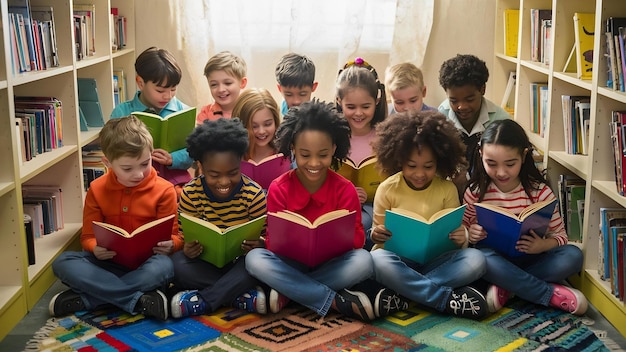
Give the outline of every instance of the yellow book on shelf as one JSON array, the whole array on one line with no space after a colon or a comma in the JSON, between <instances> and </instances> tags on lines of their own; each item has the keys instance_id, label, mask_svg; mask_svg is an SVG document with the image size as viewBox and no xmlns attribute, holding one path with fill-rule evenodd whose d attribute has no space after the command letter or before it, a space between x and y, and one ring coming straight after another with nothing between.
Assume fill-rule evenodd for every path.
<instances>
[{"instance_id":1,"label":"yellow book on shelf","mask_svg":"<svg viewBox=\"0 0 626 352\"><path fill-rule=\"evenodd\" d=\"M504 47L505 55L513 57L517 57L518 44L519 26L519 9L504 9Z\"/></svg>"},{"instance_id":2,"label":"yellow book on shelf","mask_svg":"<svg viewBox=\"0 0 626 352\"><path fill-rule=\"evenodd\" d=\"M574 26L577 72L577 78L585 80L590 80L592 77L594 42L595 20L595 13L574 13Z\"/></svg>"}]
</instances>

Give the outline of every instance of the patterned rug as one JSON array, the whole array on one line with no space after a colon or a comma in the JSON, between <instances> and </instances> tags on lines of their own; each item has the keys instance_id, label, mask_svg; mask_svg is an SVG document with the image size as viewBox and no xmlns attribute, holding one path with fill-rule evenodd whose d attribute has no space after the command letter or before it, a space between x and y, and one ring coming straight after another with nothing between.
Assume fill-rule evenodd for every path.
<instances>
[{"instance_id":1,"label":"patterned rug","mask_svg":"<svg viewBox=\"0 0 626 352\"><path fill-rule=\"evenodd\" d=\"M292 304L277 314L263 316L233 309L225 308L211 315L161 322L146 318L141 315L132 315L115 310L105 310L88 313L84 312L63 318L51 318L27 345L25 350L50 351L211 351L215 352L238 351L307 351L311 352L334 351L537 351L609 351L602 341L583 323L583 319L557 310L538 306L514 299L496 314L480 322L446 316L413 306L406 310L368 324L333 313L322 319L313 312L303 307Z\"/></svg>"}]
</instances>

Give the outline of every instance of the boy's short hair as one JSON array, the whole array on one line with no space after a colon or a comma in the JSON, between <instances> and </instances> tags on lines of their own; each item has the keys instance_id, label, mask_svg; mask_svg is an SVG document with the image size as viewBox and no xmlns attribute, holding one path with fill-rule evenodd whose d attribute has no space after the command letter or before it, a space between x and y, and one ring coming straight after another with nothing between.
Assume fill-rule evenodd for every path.
<instances>
[{"instance_id":1,"label":"boy's short hair","mask_svg":"<svg viewBox=\"0 0 626 352\"><path fill-rule=\"evenodd\" d=\"M204 76L208 78L210 74L216 71L225 71L229 75L234 77L240 80L246 77L247 73L247 64L242 58L229 51L222 51L209 58L204 68Z\"/></svg>"},{"instance_id":2,"label":"boy's short hair","mask_svg":"<svg viewBox=\"0 0 626 352\"><path fill-rule=\"evenodd\" d=\"M210 152L234 152L239 158L243 157L247 150L249 145L248 132L241 122L240 118L234 117L229 119L224 118L220 118L214 121L210 120L206 120L201 124L195 127L186 140L188 153L193 160L202 162L206 154Z\"/></svg>"},{"instance_id":3,"label":"boy's short hair","mask_svg":"<svg viewBox=\"0 0 626 352\"><path fill-rule=\"evenodd\" d=\"M441 66L439 74L439 80L440 84L444 90L453 87L459 87L467 85L471 85L480 89L485 85L488 79L489 75L488 69L485 62L474 55L466 54L457 54L456 57L446 60Z\"/></svg>"},{"instance_id":4,"label":"boy's short hair","mask_svg":"<svg viewBox=\"0 0 626 352\"><path fill-rule=\"evenodd\" d=\"M300 88L304 86L313 86L315 79L315 66L312 60L307 56L294 53L288 53L280 59L275 69L275 74L277 82L280 86L287 87L296 87Z\"/></svg>"},{"instance_id":5,"label":"boy's short hair","mask_svg":"<svg viewBox=\"0 0 626 352\"><path fill-rule=\"evenodd\" d=\"M390 66L386 71L386 85L391 93L392 92L409 87L415 86L421 89L424 87L423 73L418 67L411 63L406 62Z\"/></svg>"},{"instance_id":6,"label":"boy's short hair","mask_svg":"<svg viewBox=\"0 0 626 352\"><path fill-rule=\"evenodd\" d=\"M99 134L100 143L104 156L111 162L124 156L140 157L147 147L151 153L153 150L153 139L145 124L133 115L124 117L110 119L104 126Z\"/></svg>"},{"instance_id":7,"label":"boy's short hair","mask_svg":"<svg viewBox=\"0 0 626 352\"><path fill-rule=\"evenodd\" d=\"M137 58L135 62L135 72L146 82L154 82L157 86L161 86L166 88L178 86L182 77L182 71L176 60L170 52L165 49L159 49L155 47L150 47L141 53Z\"/></svg>"}]
</instances>

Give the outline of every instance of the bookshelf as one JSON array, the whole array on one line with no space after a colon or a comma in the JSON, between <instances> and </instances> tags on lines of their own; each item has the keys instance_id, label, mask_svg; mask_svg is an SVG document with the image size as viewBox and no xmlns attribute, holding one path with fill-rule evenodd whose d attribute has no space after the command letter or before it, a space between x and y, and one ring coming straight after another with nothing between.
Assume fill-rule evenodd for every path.
<instances>
[{"instance_id":1,"label":"bookshelf","mask_svg":"<svg viewBox=\"0 0 626 352\"><path fill-rule=\"evenodd\" d=\"M527 131L533 144L544 153L544 164L550 184L555 190L559 174L575 175L586 180L582 241L579 245L586 256L581 274L571 278L572 283L581 289L588 299L616 328L621 334L626 336L626 305L611 293L609 282L602 280L598 274L599 240L599 208L604 207L626 207L626 197L619 195L616 190L612 146L609 136L609 125L612 110L626 110L626 94L606 87L607 76L606 63L603 57L605 52L604 23L609 16L626 17L626 11L621 0L496 0L495 57L493 76L496 93L502 94L508 78L508 73L511 69L517 73L515 92L515 118ZM566 153L566 142L561 102L561 95L583 95L591 97L591 119L589 137L588 155L573 155ZM574 42L574 24L573 17L575 12L595 13L595 29L593 59L593 73L591 81L578 79L575 72L562 72ZM530 50L530 10L534 9L552 9L552 44L550 48L552 60L549 65L531 61ZM540 81L547 82L549 88L547 125L543 136L531 132L531 119L529 84ZM504 55L504 30L503 17L504 9L520 9L519 39L517 57ZM495 101L500 101L496 95Z\"/></svg>"},{"instance_id":2,"label":"bookshelf","mask_svg":"<svg viewBox=\"0 0 626 352\"><path fill-rule=\"evenodd\" d=\"M134 1L122 0L30 0L30 6L53 6L60 66L38 71L15 73L13 69L9 24L9 0L0 0L0 20L1 24L0 57L0 138L3 142L0 151L0 221L4 225L0 235L0 267L4 268L0 279L0 340L4 338L8 333L33 306L56 279L51 268L52 261L64 250L80 248L78 240L82 225L82 211L84 199L81 148L96 140L100 129L92 128L84 132L80 132L76 79L80 77L96 78L99 96L105 119L109 116L113 108L113 69L119 67L130 74L134 73ZM15 128L15 96L53 96L61 100L63 108L62 127L63 147L38 155L30 161L23 161L17 146L23 138ZM35 264L28 265L27 249L23 223L22 185L55 185L62 188L64 228L48 235L35 239ZM95 4L95 54L76 61L72 17L74 4ZM127 18L127 46L112 52L110 24L113 20L109 9L114 7ZM129 92L135 92L134 79L127 82Z\"/></svg>"}]
</instances>

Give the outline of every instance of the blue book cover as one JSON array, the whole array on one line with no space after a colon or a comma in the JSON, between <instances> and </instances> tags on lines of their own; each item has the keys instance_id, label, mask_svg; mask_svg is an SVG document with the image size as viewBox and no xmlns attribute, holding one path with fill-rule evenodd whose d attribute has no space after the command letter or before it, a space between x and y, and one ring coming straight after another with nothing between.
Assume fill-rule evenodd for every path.
<instances>
[{"instance_id":1,"label":"blue book cover","mask_svg":"<svg viewBox=\"0 0 626 352\"><path fill-rule=\"evenodd\" d=\"M384 248L401 256L422 264L427 262L445 252L451 250L458 248L456 244L448 238L449 233L455 230L461 226L462 220L466 205L462 205L456 208L444 209L434 214L430 219L426 219L418 214L406 210L394 208L386 211L385 222L385 226L392 234L389 240L385 242Z\"/></svg>"},{"instance_id":2,"label":"blue book cover","mask_svg":"<svg viewBox=\"0 0 626 352\"><path fill-rule=\"evenodd\" d=\"M487 233L487 237L478 243L479 246L490 247L501 253L510 257L514 257L524 255L515 248L517 242L523 234L528 234L531 229L535 231L539 236L544 236L547 230L557 204L557 199L550 201L537 202L529 206L521 213L516 215L501 207L484 203L475 203L476 214L478 224L482 226Z\"/></svg>"},{"instance_id":3,"label":"blue book cover","mask_svg":"<svg viewBox=\"0 0 626 352\"><path fill-rule=\"evenodd\" d=\"M620 226L626 226L626 208L600 208L600 237L601 247L599 250L599 274L602 279L607 280L609 279L611 262L610 258L611 258L609 249L611 236L610 229L611 227Z\"/></svg>"}]
</instances>

